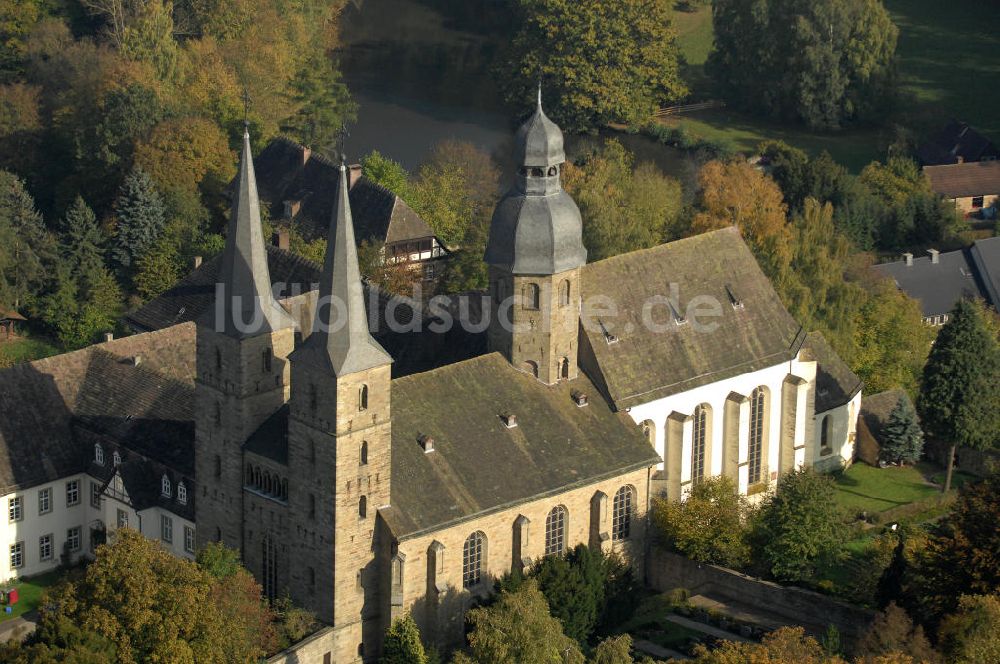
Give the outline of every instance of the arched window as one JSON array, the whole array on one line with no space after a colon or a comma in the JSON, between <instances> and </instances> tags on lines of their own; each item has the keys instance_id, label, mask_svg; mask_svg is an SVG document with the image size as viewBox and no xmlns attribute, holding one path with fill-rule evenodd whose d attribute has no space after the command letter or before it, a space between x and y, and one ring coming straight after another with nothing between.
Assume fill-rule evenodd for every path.
<instances>
[{"instance_id":1,"label":"arched window","mask_svg":"<svg viewBox=\"0 0 1000 664\"><path fill-rule=\"evenodd\" d=\"M183 481L178 483L177 490L177 501L184 506L187 502L187 493L186 486Z\"/></svg>"},{"instance_id":2,"label":"arched window","mask_svg":"<svg viewBox=\"0 0 1000 664\"><path fill-rule=\"evenodd\" d=\"M266 373L270 373L272 370L272 362L273 354L271 348L265 348L262 353L262 370Z\"/></svg>"},{"instance_id":3,"label":"arched window","mask_svg":"<svg viewBox=\"0 0 1000 664\"><path fill-rule=\"evenodd\" d=\"M565 549L565 534L567 511L565 507L560 505L552 509L549 513L546 519L545 536L545 555L558 555L563 553Z\"/></svg>"},{"instance_id":4,"label":"arched window","mask_svg":"<svg viewBox=\"0 0 1000 664\"><path fill-rule=\"evenodd\" d=\"M830 454L833 452L832 445L832 421L831 416L828 414L822 418L820 429L820 455L825 456Z\"/></svg>"},{"instance_id":5,"label":"arched window","mask_svg":"<svg viewBox=\"0 0 1000 664\"><path fill-rule=\"evenodd\" d=\"M165 473L161 478L161 492L162 496L166 497L170 497L172 494L172 490L171 481Z\"/></svg>"},{"instance_id":6,"label":"arched window","mask_svg":"<svg viewBox=\"0 0 1000 664\"><path fill-rule=\"evenodd\" d=\"M366 465L368 462L368 441L363 441L360 448L360 465Z\"/></svg>"},{"instance_id":7,"label":"arched window","mask_svg":"<svg viewBox=\"0 0 1000 664\"><path fill-rule=\"evenodd\" d=\"M649 443L655 446L656 436L655 423L651 420L645 420L640 424L641 428Z\"/></svg>"},{"instance_id":8,"label":"arched window","mask_svg":"<svg viewBox=\"0 0 1000 664\"><path fill-rule=\"evenodd\" d=\"M696 483L702 480L705 476L706 447L708 443L707 438L708 426L711 409L707 404L701 404L696 407L693 414L691 478L692 482Z\"/></svg>"},{"instance_id":9,"label":"arched window","mask_svg":"<svg viewBox=\"0 0 1000 664\"><path fill-rule=\"evenodd\" d=\"M564 279L560 285L560 293L559 300L560 306L567 306L570 304L571 290L570 280Z\"/></svg>"},{"instance_id":10,"label":"arched window","mask_svg":"<svg viewBox=\"0 0 1000 664\"><path fill-rule=\"evenodd\" d=\"M362 495L359 499L358 508L360 518L363 519L367 518L367 497Z\"/></svg>"},{"instance_id":11,"label":"arched window","mask_svg":"<svg viewBox=\"0 0 1000 664\"><path fill-rule=\"evenodd\" d=\"M627 539L630 535L630 529L635 500L634 499L635 490L631 485L627 485L620 488L616 493L613 500L612 537L612 541L621 541Z\"/></svg>"},{"instance_id":12,"label":"arched window","mask_svg":"<svg viewBox=\"0 0 1000 664\"><path fill-rule=\"evenodd\" d=\"M268 600L273 601L277 596L277 571L278 567L277 554L277 547L274 541L269 535L265 535L262 542L262 574L261 574L263 594Z\"/></svg>"},{"instance_id":13,"label":"arched window","mask_svg":"<svg viewBox=\"0 0 1000 664\"><path fill-rule=\"evenodd\" d=\"M538 366L536 362L531 361L527 361L523 363L523 370L530 374L537 379L538 376Z\"/></svg>"},{"instance_id":14,"label":"arched window","mask_svg":"<svg viewBox=\"0 0 1000 664\"><path fill-rule=\"evenodd\" d=\"M266 493L271 493L272 489L272 482L270 472L265 470L263 474L262 490Z\"/></svg>"},{"instance_id":15,"label":"arched window","mask_svg":"<svg viewBox=\"0 0 1000 664\"><path fill-rule=\"evenodd\" d=\"M368 406L368 400L369 390L367 385L362 385L359 392L359 411L363 411L367 410Z\"/></svg>"},{"instance_id":16,"label":"arched window","mask_svg":"<svg viewBox=\"0 0 1000 664\"><path fill-rule=\"evenodd\" d=\"M558 173L558 167L556 166L550 166L547 172L548 177L553 177L557 175Z\"/></svg>"},{"instance_id":17,"label":"arched window","mask_svg":"<svg viewBox=\"0 0 1000 664\"><path fill-rule=\"evenodd\" d=\"M256 489L261 490L263 486L263 482L261 470L259 466L254 468L254 480L253 485Z\"/></svg>"},{"instance_id":18,"label":"arched window","mask_svg":"<svg viewBox=\"0 0 1000 664\"><path fill-rule=\"evenodd\" d=\"M568 358L564 357L559 360L559 375L560 379L569 379L569 362Z\"/></svg>"},{"instance_id":19,"label":"arched window","mask_svg":"<svg viewBox=\"0 0 1000 664\"><path fill-rule=\"evenodd\" d=\"M765 428L766 387L760 386L753 390L750 403L749 442L749 484L755 484L763 481L763 448Z\"/></svg>"},{"instance_id":20,"label":"arched window","mask_svg":"<svg viewBox=\"0 0 1000 664\"><path fill-rule=\"evenodd\" d=\"M105 463L105 459L103 447L99 444L95 444L94 449L94 461L99 465L103 466Z\"/></svg>"},{"instance_id":21,"label":"arched window","mask_svg":"<svg viewBox=\"0 0 1000 664\"><path fill-rule=\"evenodd\" d=\"M114 467L118 467L121 463L122 462L122 458L119 452L115 451L114 453L113 451L113 463Z\"/></svg>"},{"instance_id":22,"label":"arched window","mask_svg":"<svg viewBox=\"0 0 1000 664\"><path fill-rule=\"evenodd\" d=\"M482 562L486 539L485 535L482 532L478 531L469 536L464 543L463 552L463 588L469 588L479 584L482 577Z\"/></svg>"},{"instance_id":23,"label":"arched window","mask_svg":"<svg viewBox=\"0 0 1000 664\"><path fill-rule=\"evenodd\" d=\"M522 308L530 310L538 310L540 307L540 290L538 285L533 283L528 283L523 286L522 291Z\"/></svg>"}]
</instances>

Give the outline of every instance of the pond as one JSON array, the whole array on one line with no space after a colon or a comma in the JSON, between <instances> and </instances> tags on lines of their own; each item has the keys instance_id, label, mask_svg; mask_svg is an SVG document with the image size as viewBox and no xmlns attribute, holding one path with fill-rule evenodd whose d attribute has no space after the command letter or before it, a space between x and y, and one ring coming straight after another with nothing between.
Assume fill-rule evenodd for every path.
<instances>
[{"instance_id":1,"label":"pond","mask_svg":"<svg viewBox=\"0 0 1000 664\"><path fill-rule=\"evenodd\" d=\"M341 18L341 45L337 54L341 71L359 107L357 121L350 127L349 150L357 157L376 150L403 164L409 170L414 171L437 143L449 139L465 140L502 159L510 144L517 117L503 102L492 72L500 45L495 37L464 30L420 0L350 0ZM666 173L682 178L689 177L694 168L684 152L664 146L646 137L612 132L602 132L619 140L636 155L636 162L653 161ZM567 136L567 155L571 159L599 144L604 138L592 136Z\"/></svg>"}]
</instances>

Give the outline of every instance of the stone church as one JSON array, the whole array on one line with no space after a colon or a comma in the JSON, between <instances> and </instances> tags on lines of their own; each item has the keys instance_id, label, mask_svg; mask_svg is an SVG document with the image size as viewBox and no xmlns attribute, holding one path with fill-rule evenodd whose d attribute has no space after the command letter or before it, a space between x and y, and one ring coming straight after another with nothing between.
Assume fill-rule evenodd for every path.
<instances>
[{"instance_id":1,"label":"stone church","mask_svg":"<svg viewBox=\"0 0 1000 664\"><path fill-rule=\"evenodd\" d=\"M184 532L182 556L207 542L221 541L239 550L269 598L287 594L329 626L315 661L375 662L384 630L395 617L411 612L427 641L445 647L461 643L464 611L491 591L494 578L581 543L625 555L641 572L647 542L645 532L651 494L680 499L702 478L726 474L748 495L759 495L783 473L807 465L838 467L852 460L860 382L818 335L807 335L787 312L734 228L587 264L580 213L560 182L565 158L561 131L538 107L516 135L514 184L495 209L485 258L491 279L489 292L441 298L418 331L386 332L384 321L394 311L415 320L425 305L381 294L360 279L346 167L342 165L321 269L265 244L249 137L245 137L223 257L202 265L175 288L130 317L144 333L0 373L0 441L9 453L0 461L0 493L9 506L69 476L76 485L79 510L64 518L90 526L76 531L78 555L131 517L148 537ZM49 530L40 514L14 524L1 533L12 557L0 578L46 569L45 559L33 560L35 531ZM65 425L40 445L32 440L33 409L61 402ZM79 396L92 375L91 400ZM78 494L90 486L90 508ZM45 473L23 472L33 462Z\"/></svg>"}]
</instances>

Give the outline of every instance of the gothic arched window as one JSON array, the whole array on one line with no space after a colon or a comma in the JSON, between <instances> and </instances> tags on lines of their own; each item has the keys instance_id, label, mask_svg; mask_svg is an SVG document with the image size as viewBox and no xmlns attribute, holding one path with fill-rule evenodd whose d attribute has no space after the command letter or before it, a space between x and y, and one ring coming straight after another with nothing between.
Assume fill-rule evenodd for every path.
<instances>
[{"instance_id":1,"label":"gothic arched window","mask_svg":"<svg viewBox=\"0 0 1000 664\"><path fill-rule=\"evenodd\" d=\"M559 379L569 379L569 362L568 358L564 357L559 360Z\"/></svg>"},{"instance_id":2,"label":"gothic arched window","mask_svg":"<svg viewBox=\"0 0 1000 664\"><path fill-rule=\"evenodd\" d=\"M830 454L833 452L832 445L832 421L831 416L828 414L823 417L821 421L820 432L820 455L825 456Z\"/></svg>"},{"instance_id":3,"label":"gothic arched window","mask_svg":"<svg viewBox=\"0 0 1000 664\"><path fill-rule=\"evenodd\" d=\"M763 448L765 432L767 391L765 387L759 386L753 390L750 402L749 445L749 484L755 484L763 481Z\"/></svg>"},{"instance_id":4,"label":"gothic arched window","mask_svg":"<svg viewBox=\"0 0 1000 664\"><path fill-rule=\"evenodd\" d=\"M359 392L359 411L365 411L368 407L368 403L369 389L367 385L362 385Z\"/></svg>"},{"instance_id":5,"label":"gothic arched window","mask_svg":"<svg viewBox=\"0 0 1000 664\"><path fill-rule=\"evenodd\" d=\"M545 532L545 555L558 555L563 553L565 549L565 535L567 512L566 508L560 505L553 508L549 513L546 519Z\"/></svg>"},{"instance_id":6,"label":"gothic arched window","mask_svg":"<svg viewBox=\"0 0 1000 664\"><path fill-rule=\"evenodd\" d=\"M696 483L702 480L705 475L706 450L709 443L708 438L708 427L711 408L706 404L700 404L695 408L693 416L692 441L691 481Z\"/></svg>"},{"instance_id":7,"label":"gothic arched window","mask_svg":"<svg viewBox=\"0 0 1000 664\"><path fill-rule=\"evenodd\" d=\"M217 347L215 350L216 369L221 372L222 368L222 355L221 350Z\"/></svg>"},{"instance_id":8,"label":"gothic arched window","mask_svg":"<svg viewBox=\"0 0 1000 664\"><path fill-rule=\"evenodd\" d=\"M635 490L632 486L627 485L620 488L616 493L613 500L612 513L612 541L621 541L630 537L630 530L635 500L634 498Z\"/></svg>"},{"instance_id":9,"label":"gothic arched window","mask_svg":"<svg viewBox=\"0 0 1000 664\"><path fill-rule=\"evenodd\" d=\"M524 284L522 291L522 308L530 310L536 310L540 309L540 289L538 285L533 283Z\"/></svg>"},{"instance_id":10,"label":"gothic arched window","mask_svg":"<svg viewBox=\"0 0 1000 664\"><path fill-rule=\"evenodd\" d=\"M560 306L567 306L570 304L571 292L571 285L569 279L564 279L560 285L560 295L559 300Z\"/></svg>"},{"instance_id":11,"label":"gothic arched window","mask_svg":"<svg viewBox=\"0 0 1000 664\"><path fill-rule=\"evenodd\" d=\"M482 563L486 540L484 533L477 531L472 534L466 539L463 549L463 588L469 588L479 584L482 577Z\"/></svg>"},{"instance_id":12,"label":"gothic arched window","mask_svg":"<svg viewBox=\"0 0 1000 664\"><path fill-rule=\"evenodd\" d=\"M361 445L360 452L360 465L366 465L368 462L368 441L363 441Z\"/></svg>"}]
</instances>

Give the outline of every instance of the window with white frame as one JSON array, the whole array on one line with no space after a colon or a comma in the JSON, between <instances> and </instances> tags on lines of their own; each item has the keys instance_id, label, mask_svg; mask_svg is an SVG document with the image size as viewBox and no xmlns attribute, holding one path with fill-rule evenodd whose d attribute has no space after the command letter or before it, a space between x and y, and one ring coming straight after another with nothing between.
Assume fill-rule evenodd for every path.
<instances>
[{"instance_id":1,"label":"window with white frame","mask_svg":"<svg viewBox=\"0 0 1000 664\"><path fill-rule=\"evenodd\" d=\"M74 506L80 503L80 485L79 480L71 480L66 483L66 500L67 506Z\"/></svg>"},{"instance_id":2,"label":"window with white frame","mask_svg":"<svg viewBox=\"0 0 1000 664\"><path fill-rule=\"evenodd\" d=\"M39 559L42 561L47 561L52 559L53 555L53 534L47 534L39 537Z\"/></svg>"},{"instance_id":3,"label":"window with white frame","mask_svg":"<svg viewBox=\"0 0 1000 664\"><path fill-rule=\"evenodd\" d=\"M161 515L161 540L166 543L172 543L173 526L173 522L171 517L167 515Z\"/></svg>"},{"instance_id":4,"label":"window with white frame","mask_svg":"<svg viewBox=\"0 0 1000 664\"><path fill-rule=\"evenodd\" d=\"M620 488L616 493L613 500L612 531L612 541L621 541L627 539L630 535L630 529L635 501L634 495L636 490L631 486L627 485Z\"/></svg>"},{"instance_id":5,"label":"window with white frame","mask_svg":"<svg viewBox=\"0 0 1000 664\"><path fill-rule=\"evenodd\" d=\"M166 497L170 497L172 494L172 486L170 480L165 473L161 479L161 492L162 496Z\"/></svg>"},{"instance_id":6,"label":"window with white frame","mask_svg":"<svg viewBox=\"0 0 1000 664\"><path fill-rule=\"evenodd\" d=\"M550 511L546 519L545 536L545 555L558 555L563 553L565 549L565 534L567 510L562 506L557 506Z\"/></svg>"},{"instance_id":7,"label":"window with white frame","mask_svg":"<svg viewBox=\"0 0 1000 664\"><path fill-rule=\"evenodd\" d=\"M10 522L20 522L23 518L23 496L15 496L8 499L8 513Z\"/></svg>"},{"instance_id":8,"label":"window with white frame","mask_svg":"<svg viewBox=\"0 0 1000 664\"><path fill-rule=\"evenodd\" d=\"M105 463L105 459L103 447L99 444L95 444L94 449L94 461L99 465L103 466Z\"/></svg>"},{"instance_id":9,"label":"window with white frame","mask_svg":"<svg viewBox=\"0 0 1000 664\"><path fill-rule=\"evenodd\" d=\"M708 415L709 409L706 404L701 404L695 408L693 416L692 437L692 448L691 479L693 483L697 483L703 479L705 474L705 468L707 435Z\"/></svg>"},{"instance_id":10,"label":"window with white frame","mask_svg":"<svg viewBox=\"0 0 1000 664\"><path fill-rule=\"evenodd\" d=\"M117 527L119 528L128 527L128 514L125 510L117 509Z\"/></svg>"},{"instance_id":11,"label":"window with white frame","mask_svg":"<svg viewBox=\"0 0 1000 664\"><path fill-rule=\"evenodd\" d=\"M463 549L463 588L469 588L478 585L482 578L482 562L486 539L484 533L477 531L472 534L466 539Z\"/></svg>"},{"instance_id":12,"label":"window with white frame","mask_svg":"<svg viewBox=\"0 0 1000 664\"><path fill-rule=\"evenodd\" d=\"M764 387L756 387L752 392L750 404L749 439L749 484L755 484L763 481L763 449L765 426L765 411L766 393Z\"/></svg>"},{"instance_id":13,"label":"window with white frame","mask_svg":"<svg viewBox=\"0 0 1000 664\"><path fill-rule=\"evenodd\" d=\"M119 452L115 451L113 454L113 465L114 467L118 467L121 463L122 462L122 458Z\"/></svg>"},{"instance_id":14,"label":"window with white frame","mask_svg":"<svg viewBox=\"0 0 1000 664\"><path fill-rule=\"evenodd\" d=\"M184 526L184 550L189 553L194 553L195 549L195 529L189 526Z\"/></svg>"},{"instance_id":15,"label":"window with white frame","mask_svg":"<svg viewBox=\"0 0 1000 664\"><path fill-rule=\"evenodd\" d=\"M93 481L90 482L91 495L90 502L93 507L100 508L102 501L102 489L100 483Z\"/></svg>"},{"instance_id":16,"label":"window with white frame","mask_svg":"<svg viewBox=\"0 0 1000 664\"><path fill-rule=\"evenodd\" d=\"M78 552L81 548L81 536L82 528L79 526L68 528L66 538L66 547L71 552Z\"/></svg>"},{"instance_id":17,"label":"window with white frame","mask_svg":"<svg viewBox=\"0 0 1000 664\"><path fill-rule=\"evenodd\" d=\"M177 490L177 502L183 505L187 503L187 493L186 486L183 481L178 483Z\"/></svg>"},{"instance_id":18,"label":"window with white frame","mask_svg":"<svg viewBox=\"0 0 1000 664\"><path fill-rule=\"evenodd\" d=\"M51 494L52 496L51 488L45 488L38 491L38 507L40 515L49 513L52 509L51 500Z\"/></svg>"},{"instance_id":19,"label":"window with white frame","mask_svg":"<svg viewBox=\"0 0 1000 664\"><path fill-rule=\"evenodd\" d=\"M22 567L24 563L24 546L23 542L16 542L10 545L10 568L14 569Z\"/></svg>"}]
</instances>

